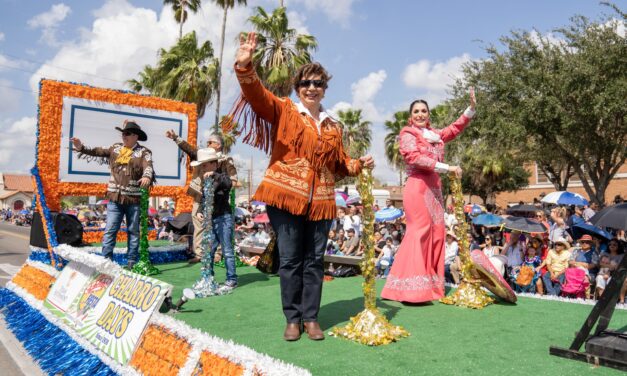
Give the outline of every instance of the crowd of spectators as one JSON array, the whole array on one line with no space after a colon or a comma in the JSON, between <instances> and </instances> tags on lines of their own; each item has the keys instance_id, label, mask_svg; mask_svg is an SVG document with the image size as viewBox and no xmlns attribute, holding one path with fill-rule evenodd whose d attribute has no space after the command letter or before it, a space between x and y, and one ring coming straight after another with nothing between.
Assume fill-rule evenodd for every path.
<instances>
[{"instance_id":1,"label":"crowd of spectators","mask_svg":"<svg viewBox=\"0 0 627 376\"><path fill-rule=\"evenodd\" d=\"M11 223L18 226L30 226L32 223L32 219L33 217L31 209L16 210L16 211L9 209L0 209L0 221Z\"/></svg>"}]
</instances>

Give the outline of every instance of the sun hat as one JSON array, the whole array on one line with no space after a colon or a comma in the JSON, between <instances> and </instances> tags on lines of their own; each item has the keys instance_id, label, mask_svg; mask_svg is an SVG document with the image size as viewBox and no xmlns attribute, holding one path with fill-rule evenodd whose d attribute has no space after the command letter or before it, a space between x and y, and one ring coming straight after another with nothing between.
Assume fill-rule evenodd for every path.
<instances>
[{"instance_id":1,"label":"sun hat","mask_svg":"<svg viewBox=\"0 0 627 376\"><path fill-rule=\"evenodd\" d=\"M218 154L216 152L213 148L202 148L204 149L199 149L197 153L197 160L191 162L190 164L193 168L207 162L213 161L217 161L219 158Z\"/></svg>"},{"instance_id":2,"label":"sun hat","mask_svg":"<svg viewBox=\"0 0 627 376\"><path fill-rule=\"evenodd\" d=\"M121 132L129 132L138 135L138 140L141 141L145 141L147 140L147 136L146 134L137 123L133 121L125 120L123 126L123 128L117 127L115 127L115 129Z\"/></svg>"},{"instance_id":3,"label":"sun hat","mask_svg":"<svg viewBox=\"0 0 627 376\"><path fill-rule=\"evenodd\" d=\"M582 242L588 242L593 243L593 239L590 235L586 234L585 234L577 241Z\"/></svg>"},{"instance_id":4,"label":"sun hat","mask_svg":"<svg viewBox=\"0 0 627 376\"><path fill-rule=\"evenodd\" d=\"M458 240L458 239L454 232L450 231L449 230L446 234L446 236L451 236L454 240Z\"/></svg>"},{"instance_id":5,"label":"sun hat","mask_svg":"<svg viewBox=\"0 0 627 376\"><path fill-rule=\"evenodd\" d=\"M570 244L565 238L561 237L554 242L557 246L557 244L561 244L564 245L565 248L568 249L570 248Z\"/></svg>"}]
</instances>

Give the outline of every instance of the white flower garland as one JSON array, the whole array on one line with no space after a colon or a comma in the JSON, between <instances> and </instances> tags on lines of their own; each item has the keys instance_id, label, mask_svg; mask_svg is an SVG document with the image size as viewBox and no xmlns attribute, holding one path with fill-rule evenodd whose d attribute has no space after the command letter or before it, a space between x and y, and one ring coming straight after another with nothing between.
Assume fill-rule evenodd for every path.
<instances>
[{"instance_id":1,"label":"white flower garland","mask_svg":"<svg viewBox=\"0 0 627 376\"><path fill-rule=\"evenodd\" d=\"M62 244L54 249L55 252L66 260L75 261L93 268L101 273L116 277L122 272L122 268L116 263L104 257L77 249L66 244Z\"/></svg>"},{"instance_id":2,"label":"white flower garland","mask_svg":"<svg viewBox=\"0 0 627 376\"><path fill-rule=\"evenodd\" d=\"M309 371L281 361L273 358L265 354L259 353L245 346L207 334L169 316L155 312L152 316L150 323L160 325L172 331L192 345L192 349L186 363L179 371L179 375L184 376L192 374L200 358L201 352L205 350L230 360L235 363L241 364L245 368L244 375L253 375L253 371L261 371L263 374L271 376L311 376Z\"/></svg>"},{"instance_id":3,"label":"white flower garland","mask_svg":"<svg viewBox=\"0 0 627 376\"><path fill-rule=\"evenodd\" d=\"M166 252L186 251L189 247L185 244L173 244L175 245L159 246L152 246L148 248L149 253ZM101 253L102 247L85 246L87 247L81 247L80 250L81 251L92 253L99 254ZM127 254L127 247L116 247L113 251L114 254Z\"/></svg>"},{"instance_id":4,"label":"white flower garland","mask_svg":"<svg viewBox=\"0 0 627 376\"><path fill-rule=\"evenodd\" d=\"M578 304L587 305L595 305L599 300L576 298L571 298L559 296L547 295L541 295L533 293L523 293L515 292L516 296L521 297L552 301L557 301L561 302ZM616 309L627 310L627 304L616 303ZM445 286L452 288L456 288L459 286L457 284L445 283ZM484 288L484 290L489 291Z\"/></svg>"},{"instance_id":5,"label":"white flower garland","mask_svg":"<svg viewBox=\"0 0 627 376\"><path fill-rule=\"evenodd\" d=\"M24 264L31 266L48 274L56 279L60 273L60 272L50 265L42 263L43 262L27 259Z\"/></svg>"}]
</instances>

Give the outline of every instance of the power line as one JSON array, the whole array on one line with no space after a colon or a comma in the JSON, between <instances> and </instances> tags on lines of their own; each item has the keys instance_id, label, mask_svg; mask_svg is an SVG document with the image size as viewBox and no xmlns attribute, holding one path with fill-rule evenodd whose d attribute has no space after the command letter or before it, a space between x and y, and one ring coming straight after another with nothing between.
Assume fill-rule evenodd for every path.
<instances>
[{"instance_id":1,"label":"power line","mask_svg":"<svg viewBox=\"0 0 627 376\"><path fill-rule=\"evenodd\" d=\"M43 62L24 58L10 54L6 53L1 53L0 55L4 55L17 59L27 61L33 63L39 64L57 69L63 70L75 73L93 77L101 79L115 82L125 84L126 82L118 80L100 76L95 74L84 72L79 71L67 68L57 66L53 65ZM37 73L36 71L28 70L21 68L14 67L1 64L0 65L7 68L14 69L26 72L33 73Z\"/></svg>"},{"instance_id":2,"label":"power line","mask_svg":"<svg viewBox=\"0 0 627 376\"><path fill-rule=\"evenodd\" d=\"M23 89L10 86L4 85L0 85L0 87L5 88L11 89L13 90L25 92L30 93L38 94L39 93L31 90L29 90Z\"/></svg>"}]
</instances>

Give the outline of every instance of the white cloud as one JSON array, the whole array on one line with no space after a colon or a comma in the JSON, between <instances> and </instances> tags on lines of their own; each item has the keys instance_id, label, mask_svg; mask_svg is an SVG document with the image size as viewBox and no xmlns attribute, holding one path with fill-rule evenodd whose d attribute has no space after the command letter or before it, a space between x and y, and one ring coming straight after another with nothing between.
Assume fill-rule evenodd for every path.
<instances>
[{"instance_id":1,"label":"white cloud","mask_svg":"<svg viewBox=\"0 0 627 376\"><path fill-rule=\"evenodd\" d=\"M338 23L343 27L348 27L350 20L353 15L353 11L352 7L356 0L290 0L288 4L303 4L308 11L319 11L324 13L330 20Z\"/></svg>"},{"instance_id":2,"label":"white cloud","mask_svg":"<svg viewBox=\"0 0 627 376\"><path fill-rule=\"evenodd\" d=\"M531 39L538 47L542 47L543 43L546 42L550 45L556 46L563 45L566 41L555 34L551 32L544 34L539 33L537 30L533 30L529 33Z\"/></svg>"},{"instance_id":3,"label":"white cloud","mask_svg":"<svg viewBox=\"0 0 627 376\"><path fill-rule=\"evenodd\" d=\"M53 46L57 45L56 34L59 25L71 12L71 8L61 2L60 4L53 5L49 11L36 15L27 22L30 28L34 29L38 28L42 28L42 35L40 40Z\"/></svg>"},{"instance_id":4,"label":"white cloud","mask_svg":"<svg viewBox=\"0 0 627 376\"><path fill-rule=\"evenodd\" d=\"M0 32L0 41L4 41L5 39L5 34L2 32Z\"/></svg>"},{"instance_id":5,"label":"white cloud","mask_svg":"<svg viewBox=\"0 0 627 376\"><path fill-rule=\"evenodd\" d=\"M24 117L14 122L6 123L0 126L0 130L4 136L0 140L0 170L4 172L26 172L34 165L34 148L36 139L35 135L36 131L36 119L33 117Z\"/></svg>"},{"instance_id":6,"label":"white cloud","mask_svg":"<svg viewBox=\"0 0 627 376\"><path fill-rule=\"evenodd\" d=\"M461 68L463 64L471 60L470 55L466 53L460 56L455 56L444 62L434 62L424 59L409 65L405 68L402 78L407 87L424 90L426 93L424 96L429 102L431 106L435 106L446 97L446 91L449 86L455 82L455 79L461 76Z\"/></svg>"},{"instance_id":7,"label":"white cloud","mask_svg":"<svg viewBox=\"0 0 627 376\"><path fill-rule=\"evenodd\" d=\"M372 132L371 146L369 152L373 157L375 161L375 167L372 174L382 182L392 184L398 184L398 173L392 166L388 165L385 158L384 141L386 132L383 125L384 121L391 117L391 114L375 106L375 98L382 88L384 83L387 78L387 74L385 70L380 70L371 73L355 82L351 85L352 99L351 103L345 102L338 102L330 110L335 113L341 110L345 110L350 108L362 110L363 119L372 122L371 128Z\"/></svg>"},{"instance_id":8,"label":"white cloud","mask_svg":"<svg viewBox=\"0 0 627 376\"><path fill-rule=\"evenodd\" d=\"M19 108L21 96L20 92L9 88L8 86L15 86L10 80L0 79L0 98L3 98L0 101L0 114L3 113L13 111ZM2 56L0 56L0 63L2 60Z\"/></svg>"},{"instance_id":9,"label":"white cloud","mask_svg":"<svg viewBox=\"0 0 627 376\"><path fill-rule=\"evenodd\" d=\"M307 18L303 15L294 11L288 11L287 13L288 21L290 28L295 29L298 34L311 35L305 24Z\"/></svg>"}]
</instances>

